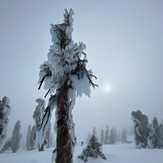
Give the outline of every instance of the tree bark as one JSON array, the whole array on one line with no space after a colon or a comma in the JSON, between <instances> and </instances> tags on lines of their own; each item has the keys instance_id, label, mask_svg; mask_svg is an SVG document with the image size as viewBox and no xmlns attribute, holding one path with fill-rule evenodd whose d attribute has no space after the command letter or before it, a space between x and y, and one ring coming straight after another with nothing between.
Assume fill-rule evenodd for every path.
<instances>
[{"instance_id":1,"label":"tree bark","mask_svg":"<svg viewBox=\"0 0 163 163\"><path fill-rule=\"evenodd\" d=\"M69 109L68 94L68 90L67 83L69 79L69 75L67 74L63 85L62 85L60 90L58 94L58 99L57 103L58 111L57 109L58 118L57 125L58 129L57 136L57 146L56 153L57 151L56 158L56 163L71 163L73 162L72 143L71 136L69 133L69 127L67 123L67 122L69 119Z\"/></svg>"}]
</instances>

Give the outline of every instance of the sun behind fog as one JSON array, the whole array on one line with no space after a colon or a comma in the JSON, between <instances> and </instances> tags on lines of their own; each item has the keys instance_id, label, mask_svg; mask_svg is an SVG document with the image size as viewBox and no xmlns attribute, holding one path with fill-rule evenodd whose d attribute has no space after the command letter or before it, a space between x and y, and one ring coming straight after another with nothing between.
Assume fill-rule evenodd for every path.
<instances>
[{"instance_id":1,"label":"sun behind fog","mask_svg":"<svg viewBox=\"0 0 163 163\"><path fill-rule=\"evenodd\" d=\"M110 93L111 92L113 87L112 86L111 84L107 83L108 84L104 84L103 87L103 91L106 93Z\"/></svg>"}]
</instances>

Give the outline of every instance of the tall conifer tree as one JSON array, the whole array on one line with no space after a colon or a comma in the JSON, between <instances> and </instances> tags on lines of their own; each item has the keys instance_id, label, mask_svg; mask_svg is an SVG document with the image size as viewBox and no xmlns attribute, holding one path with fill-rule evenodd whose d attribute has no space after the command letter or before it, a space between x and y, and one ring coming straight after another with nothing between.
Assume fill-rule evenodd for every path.
<instances>
[{"instance_id":1,"label":"tall conifer tree","mask_svg":"<svg viewBox=\"0 0 163 163\"><path fill-rule=\"evenodd\" d=\"M135 113L134 110L131 114L132 116L132 120L134 124L134 129L135 143L137 148L146 148L147 146L147 140L148 142L147 137L148 139L150 129L149 128L148 118L145 114L144 116L140 110L137 110Z\"/></svg>"},{"instance_id":2,"label":"tall conifer tree","mask_svg":"<svg viewBox=\"0 0 163 163\"><path fill-rule=\"evenodd\" d=\"M22 134L20 132L21 127L20 120L18 120L14 127L13 133L12 136L11 145L11 149L13 153L16 153L20 147L20 141L22 137Z\"/></svg>"},{"instance_id":3,"label":"tall conifer tree","mask_svg":"<svg viewBox=\"0 0 163 163\"><path fill-rule=\"evenodd\" d=\"M74 13L72 9L68 12L65 8L64 18L64 22L61 24L52 25L50 30L52 37L53 44L50 48L48 55L48 61L44 62L40 67L40 71L39 90L43 82L46 84L44 88L48 90L46 96L50 93L51 94L47 108L46 107L45 112L40 130L37 136L39 145L43 143L48 127L50 123L50 119L54 106L56 109L56 118L55 129L57 136L56 150L55 150L53 160L57 163L72 163L73 153L73 149L76 142L76 138L74 134L74 124L72 118L72 110L74 106L75 102L76 96L81 96L83 93L90 96L90 85L94 86L92 87L98 86L92 82L92 77L97 78L93 75L91 70L88 71L86 68L86 64L88 61L86 58L87 56L84 50L87 46L81 42L78 44L73 42L72 38L72 34L73 28L72 29L73 21L73 17Z\"/></svg>"},{"instance_id":4,"label":"tall conifer tree","mask_svg":"<svg viewBox=\"0 0 163 163\"><path fill-rule=\"evenodd\" d=\"M150 126L150 130L148 138L148 146L151 148L163 148L163 144L161 136L162 136L161 133L159 125L156 117L154 117L151 125Z\"/></svg>"}]
</instances>

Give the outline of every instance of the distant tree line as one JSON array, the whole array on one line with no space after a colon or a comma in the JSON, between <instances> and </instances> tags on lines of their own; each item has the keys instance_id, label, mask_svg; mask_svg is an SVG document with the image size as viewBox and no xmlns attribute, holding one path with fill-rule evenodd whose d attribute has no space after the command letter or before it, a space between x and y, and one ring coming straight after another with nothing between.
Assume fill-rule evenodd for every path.
<instances>
[{"instance_id":1,"label":"distant tree line","mask_svg":"<svg viewBox=\"0 0 163 163\"><path fill-rule=\"evenodd\" d=\"M109 126L107 125L105 130L104 132L103 128L101 129L100 138L99 140L96 130L95 126L94 128L93 126L92 135L89 131L87 139L87 144L86 148L84 148L81 154L77 157L85 162L89 161L88 160L88 156L89 157L97 158L100 157L105 160L107 159L105 155L102 152L102 145L105 144L114 144L119 141L121 141L123 143L128 143L127 138L128 132L127 128L123 128L122 131L121 135L120 132L117 133L117 131L115 127L111 128L110 133L109 130ZM81 142L81 145L83 145L83 142Z\"/></svg>"},{"instance_id":2,"label":"distant tree line","mask_svg":"<svg viewBox=\"0 0 163 163\"><path fill-rule=\"evenodd\" d=\"M100 139L101 140L99 140L101 144L116 144L114 143L122 141L120 142L124 143L131 143L127 141L128 130L125 126L122 130L122 132L118 131L117 133L117 128L116 130L115 126L110 129L110 132L109 130L109 126L107 125L105 130L104 132L103 128L101 128ZM97 128L93 127L92 134L89 132L87 138L87 145L89 142L90 138L93 134L96 135L98 141L98 136L97 134L96 129Z\"/></svg>"},{"instance_id":3,"label":"distant tree line","mask_svg":"<svg viewBox=\"0 0 163 163\"><path fill-rule=\"evenodd\" d=\"M135 143L137 148L149 148L153 149L157 148L158 149L162 149L163 147L163 124L158 124L157 118L155 116L153 119L151 124L149 124L148 119L149 118L145 115L139 110L135 111L137 112L133 111L131 114L133 123L134 123L134 133Z\"/></svg>"}]
</instances>

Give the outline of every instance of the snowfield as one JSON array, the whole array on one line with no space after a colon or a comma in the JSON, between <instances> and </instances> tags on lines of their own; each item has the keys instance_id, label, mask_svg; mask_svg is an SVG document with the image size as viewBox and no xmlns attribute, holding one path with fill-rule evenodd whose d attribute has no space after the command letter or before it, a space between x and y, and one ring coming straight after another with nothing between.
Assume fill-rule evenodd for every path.
<instances>
[{"instance_id":1,"label":"snowfield","mask_svg":"<svg viewBox=\"0 0 163 163\"><path fill-rule=\"evenodd\" d=\"M163 149L136 149L135 145L134 143L130 144L122 144L118 143L115 145L103 145L103 152L108 160L103 160L100 158L97 159L89 158L87 163L163 163ZM45 151L43 152L38 152L37 150L29 151L19 151L16 153L7 152L3 154L0 154L0 163L51 163L52 152L54 148L45 149ZM81 154L83 148L87 147L85 146L81 146L77 145L75 149L74 158L74 163L82 163L84 162L76 157Z\"/></svg>"}]
</instances>

